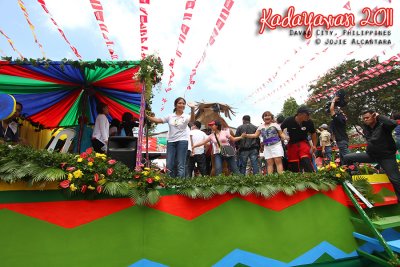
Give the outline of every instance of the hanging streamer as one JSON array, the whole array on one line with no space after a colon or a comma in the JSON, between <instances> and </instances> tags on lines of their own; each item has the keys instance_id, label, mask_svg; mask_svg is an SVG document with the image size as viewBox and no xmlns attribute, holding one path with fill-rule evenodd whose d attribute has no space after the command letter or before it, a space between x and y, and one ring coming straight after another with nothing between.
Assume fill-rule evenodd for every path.
<instances>
[{"instance_id":1,"label":"hanging streamer","mask_svg":"<svg viewBox=\"0 0 400 267\"><path fill-rule=\"evenodd\" d=\"M235 1L231 0L226 0L223 7L217 20L216 25L213 30L210 37L205 49L204 50L202 56L198 61L195 66L192 70L189 79L189 84L187 87L186 91L192 89L192 87L195 83L194 77L200 64L200 63L204 62L207 52L208 47L212 46L215 42L216 37L217 37L224 26L230 14L230 11Z\"/></svg>"},{"instance_id":2,"label":"hanging streamer","mask_svg":"<svg viewBox=\"0 0 400 267\"><path fill-rule=\"evenodd\" d=\"M167 87L165 90L166 94L167 93L172 90L171 86L173 82L173 77L175 76L174 71L174 67L177 60L177 57L180 58L182 57L182 53L181 44L183 45L184 44L190 29L190 22L192 18L192 14L195 7L196 0L193 1L189 0L185 2L185 10L183 16L183 20L180 29L180 33L178 38L177 47L175 53L175 55L171 59L169 65L169 69L170 73L169 80ZM164 109L165 104L168 100L165 98L163 98L161 109L162 112Z\"/></svg>"},{"instance_id":3,"label":"hanging streamer","mask_svg":"<svg viewBox=\"0 0 400 267\"><path fill-rule=\"evenodd\" d=\"M107 26L105 25L103 9L102 5L100 1L101 0L90 0L91 5L93 10L94 10L94 14L97 21L108 50L112 60L117 59L118 59L118 55L116 53L115 55L114 46L114 42L109 39L108 34L109 34Z\"/></svg>"},{"instance_id":4,"label":"hanging streamer","mask_svg":"<svg viewBox=\"0 0 400 267\"><path fill-rule=\"evenodd\" d=\"M15 48L14 43L0 28L0 34L4 36L7 40L13 50L18 54L21 59L24 59L23 55Z\"/></svg>"},{"instance_id":5,"label":"hanging streamer","mask_svg":"<svg viewBox=\"0 0 400 267\"><path fill-rule=\"evenodd\" d=\"M344 89L348 87L353 86L357 84L362 81L371 79L376 77L382 74L392 70L394 68L391 66L385 66L399 58L400 58L400 52L397 56L393 56L379 64L379 63L373 66L371 66L366 70L359 74L349 78L347 73L352 73L352 70L347 70L342 76L348 80L343 81L343 79L339 76L332 81L338 85L336 85L327 89L319 94L309 98L307 101L319 101L324 98L331 96L340 89ZM359 66L363 66L369 64L370 60L360 63ZM352 69L354 70L358 70L357 66ZM319 89L323 89L323 87L319 87ZM375 55L374 58L378 58ZM325 83L323 86L327 86ZM328 83L329 85L333 83ZM398 64L398 62L395 63Z\"/></svg>"},{"instance_id":6,"label":"hanging streamer","mask_svg":"<svg viewBox=\"0 0 400 267\"><path fill-rule=\"evenodd\" d=\"M38 45L44 59L45 57L46 59L46 55L43 49L43 48L42 44L38 41L35 31L35 27L34 26L31 22L29 18L29 15L25 6L22 0L18 0L18 3L25 17L31 31L34 38L35 43Z\"/></svg>"},{"instance_id":7,"label":"hanging streamer","mask_svg":"<svg viewBox=\"0 0 400 267\"><path fill-rule=\"evenodd\" d=\"M140 20L140 29L141 49L141 56L143 60L145 58L148 51L148 47L146 44L148 40L148 32L147 28L148 18L148 13L146 8L145 5L150 5L150 0L139 0Z\"/></svg>"},{"instance_id":8,"label":"hanging streamer","mask_svg":"<svg viewBox=\"0 0 400 267\"><path fill-rule=\"evenodd\" d=\"M47 8L46 4L44 0L38 0L39 3L45 12L49 15L51 20L53 23L57 28L59 32L63 38L67 43L70 47L73 52L79 60L82 60L82 58L75 47L71 45L71 44L67 38L66 37L64 33L58 25L54 19L52 15Z\"/></svg>"}]
</instances>

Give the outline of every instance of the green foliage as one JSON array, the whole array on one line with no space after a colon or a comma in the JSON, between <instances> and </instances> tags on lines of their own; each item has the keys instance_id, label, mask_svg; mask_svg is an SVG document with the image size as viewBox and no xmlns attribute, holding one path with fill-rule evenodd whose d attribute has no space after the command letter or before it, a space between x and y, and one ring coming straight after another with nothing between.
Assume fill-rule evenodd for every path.
<instances>
[{"instance_id":1,"label":"green foliage","mask_svg":"<svg viewBox=\"0 0 400 267\"><path fill-rule=\"evenodd\" d=\"M289 97L291 98L286 99L283 105L283 106L282 110L280 114L284 116L285 117L294 116L296 113L299 106L296 101L293 97Z\"/></svg>"},{"instance_id":2,"label":"green foliage","mask_svg":"<svg viewBox=\"0 0 400 267\"><path fill-rule=\"evenodd\" d=\"M101 154L95 153L90 149L79 155L69 154L51 153L45 150L37 150L20 145L12 146L0 143L0 181L11 183L18 181L25 181L31 184L37 183L41 184L52 181L58 182L61 189L70 194L83 194L88 197L94 197L100 194L106 194L112 196L130 197L138 205L153 205L158 202L160 195L159 188L165 188L173 190L177 193L192 198L199 198L208 199L214 196L228 193L241 195L245 196L251 194L267 198L271 197L281 192L289 196L294 194L298 191L304 191L308 189L320 191L334 190L347 174L340 168L330 166L316 173L299 173L285 172L281 174L244 176L240 175L205 177L197 177L189 179L167 178L157 170L153 168L144 168L133 171L124 165ZM368 191L362 191L368 195Z\"/></svg>"}]
</instances>

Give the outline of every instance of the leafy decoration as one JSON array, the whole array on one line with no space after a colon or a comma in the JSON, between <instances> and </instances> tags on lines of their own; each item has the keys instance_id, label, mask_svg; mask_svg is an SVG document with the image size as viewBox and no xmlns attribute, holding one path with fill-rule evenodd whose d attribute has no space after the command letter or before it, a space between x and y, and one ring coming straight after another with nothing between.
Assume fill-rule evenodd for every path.
<instances>
[{"instance_id":1,"label":"leafy decoration","mask_svg":"<svg viewBox=\"0 0 400 267\"><path fill-rule=\"evenodd\" d=\"M53 181L59 183L61 189L70 194L81 194L92 197L102 194L113 196L130 197L138 205L153 205L157 203L160 197L160 193L158 189L163 188L169 189L178 194L193 198L199 198L208 199L214 196L228 193L244 195L254 194L262 197L269 198L281 192L289 196L294 194L298 191L303 191L309 189L320 191L334 190L347 174L337 167L331 166L316 173L297 173L285 172L281 174L244 176L240 175L205 177L199 177L188 179L169 178L154 168L144 168L140 170L133 171L124 165L101 154L95 153L90 149L79 155L70 154L52 153L45 150L38 150L20 145L12 146L5 144L0 144L0 181L10 183L21 181L25 181L31 184L37 183L42 184ZM371 186L366 180L357 179L354 184L368 198L377 198L371 194Z\"/></svg>"}]
</instances>

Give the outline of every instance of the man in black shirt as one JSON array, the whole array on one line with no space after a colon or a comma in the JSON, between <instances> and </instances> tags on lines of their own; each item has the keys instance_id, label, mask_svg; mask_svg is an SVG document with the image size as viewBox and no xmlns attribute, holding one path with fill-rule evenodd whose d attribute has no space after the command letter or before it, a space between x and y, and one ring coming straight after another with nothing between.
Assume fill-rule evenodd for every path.
<instances>
[{"instance_id":1,"label":"man in black shirt","mask_svg":"<svg viewBox=\"0 0 400 267\"><path fill-rule=\"evenodd\" d=\"M371 110L368 110L363 112L362 118L364 123L363 128L363 134L367 141L367 146L366 153L351 153L344 156L345 163L349 165L355 162L364 163L370 163L377 162L384 169L395 190L398 199L400 199L400 172L398 168L395 155L396 153L396 145L392 136L392 132L396 126L396 122Z\"/></svg>"},{"instance_id":2,"label":"man in black shirt","mask_svg":"<svg viewBox=\"0 0 400 267\"><path fill-rule=\"evenodd\" d=\"M311 159L311 150L313 154L316 150L317 137L315 128L313 123L310 119L310 115L311 111L305 106L300 106L295 116L289 117L281 124L281 130L287 129L288 134L290 139L287 147L288 167L289 171L298 172L301 170L308 172L313 172L314 168ZM308 134L311 134L312 146L310 147L308 140Z\"/></svg>"},{"instance_id":3,"label":"man in black shirt","mask_svg":"<svg viewBox=\"0 0 400 267\"><path fill-rule=\"evenodd\" d=\"M258 174L259 172L258 159L259 155L260 143L260 138L244 138L237 142L239 150L239 170L241 174L246 174L247 161L250 159L251 167L252 165L253 174ZM246 115L242 117L243 124L237 128L235 136L240 136L244 133L249 134L253 134L257 131L257 127L250 123L250 115Z\"/></svg>"},{"instance_id":4,"label":"man in black shirt","mask_svg":"<svg viewBox=\"0 0 400 267\"><path fill-rule=\"evenodd\" d=\"M23 107L21 103L17 102L16 102L14 114L8 119L1 121L1 125L0 138L4 139L4 141L9 142L17 143L20 142L19 131L19 125L17 121L18 117L21 115L22 109Z\"/></svg>"},{"instance_id":5,"label":"man in black shirt","mask_svg":"<svg viewBox=\"0 0 400 267\"><path fill-rule=\"evenodd\" d=\"M336 96L332 101L330 107L330 114L332 118L331 126L332 132L334 135L336 143L339 149L339 152L340 162L343 166L344 158L343 160L344 155L348 154L349 153L348 144L349 146L349 141L348 136L346 130L346 124L347 118L341 109L338 107L335 108L335 103L339 100L339 96Z\"/></svg>"}]
</instances>

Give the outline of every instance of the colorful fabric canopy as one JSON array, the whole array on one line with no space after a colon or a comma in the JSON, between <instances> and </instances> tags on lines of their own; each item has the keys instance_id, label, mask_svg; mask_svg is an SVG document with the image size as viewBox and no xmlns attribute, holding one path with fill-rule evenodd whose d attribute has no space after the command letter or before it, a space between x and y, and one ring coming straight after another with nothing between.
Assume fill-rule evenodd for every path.
<instances>
[{"instance_id":1,"label":"colorful fabric canopy","mask_svg":"<svg viewBox=\"0 0 400 267\"><path fill-rule=\"evenodd\" d=\"M23 104L23 112L29 120L42 124L45 128L64 127L78 125L78 119L81 114L85 114L90 123L94 123L97 114L96 109L97 102L103 102L109 106L110 116L120 120L123 113L130 112L138 119L141 97L141 84L132 78L139 69L140 61L132 61L126 66L105 67L95 66L79 68L68 63L56 62L50 62L50 66L27 64L20 64L0 60L0 93L11 94L15 97L16 101Z\"/></svg>"}]
</instances>

